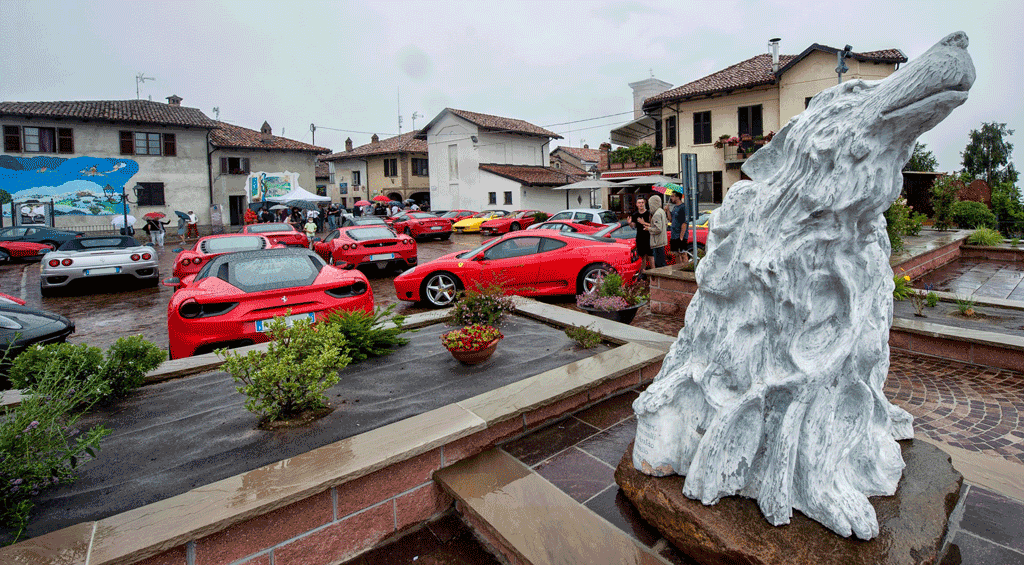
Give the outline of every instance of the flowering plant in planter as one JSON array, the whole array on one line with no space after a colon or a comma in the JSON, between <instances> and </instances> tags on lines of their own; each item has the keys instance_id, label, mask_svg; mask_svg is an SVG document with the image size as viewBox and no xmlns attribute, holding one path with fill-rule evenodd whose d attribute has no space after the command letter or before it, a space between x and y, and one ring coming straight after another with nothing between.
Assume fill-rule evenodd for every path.
<instances>
[{"instance_id":1,"label":"flowering plant in planter","mask_svg":"<svg viewBox=\"0 0 1024 565\"><path fill-rule=\"evenodd\" d=\"M591 290L577 296L577 306L581 308L602 311L611 311L622 310L645 304L648 300L647 288L642 283L636 282L629 284L625 283L620 275L616 273L610 273L596 283Z\"/></svg>"},{"instance_id":2,"label":"flowering plant in planter","mask_svg":"<svg viewBox=\"0 0 1024 565\"><path fill-rule=\"evenodd\" d=\"M504 337L498 329L489 325L475 324L447 332L441 336L441 340L445 347L450 351L475 351L486 348L496 341Z\"/></svg>"}]
</instances>

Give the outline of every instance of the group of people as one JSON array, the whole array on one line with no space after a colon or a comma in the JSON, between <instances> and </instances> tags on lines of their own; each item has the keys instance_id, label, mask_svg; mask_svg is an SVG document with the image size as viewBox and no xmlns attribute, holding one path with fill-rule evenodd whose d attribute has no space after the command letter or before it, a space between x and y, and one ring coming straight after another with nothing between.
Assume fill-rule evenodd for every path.
<instances>
[{"instance_id":1,"label":"group of people","mask_svg":"<svg viewBox=\"0 0 1024 565\"><path fill-rule=\"evenodd\" d=\"M177 231L182 246L186 245L186 237L199 237L198 230L198 218L193 210L189 210L186 216L179 216L178 220ZM159 218L153 217L151 218L144 218L146 223L143 229L149 238L150 243L161 246L165 245L166 226L170 224L170 221L161 221Z\"/></svg>"},{"instance_id":2,"label":"group of people","mask_svg":"<svg viewBox=\"0 0 1024 565\"><path fill-rule=\"evenodd\" d=\"M403 208L394 202L387 205L381 202L377 202L364 205L360 210L363 215L394 216L403 211ZM418 211L422 208L414 202L410 202L405 205L404 210L409 210Z\"/></svg>"},{"instance_id":3,"label":"group of people","mask_svg":"<svg viewBox=\"0 0 1024 565\"><path fill-rule=\"evenodd\" d=\"M683 203L683 195L672 189L666 189L665 195L669 200L668 204L663 208L661 195L654 194L649 197L649 204L642 196L637 198L636 209L630 216L630 225L636 229L636 248L644 263L644 269L652 268L652 258L654 267L661 267L667 264L665 247L669 245L669 251L676 255L677 263L681 263L689 241L689 219L692 214Z\"/></svg>"}]
</instances>

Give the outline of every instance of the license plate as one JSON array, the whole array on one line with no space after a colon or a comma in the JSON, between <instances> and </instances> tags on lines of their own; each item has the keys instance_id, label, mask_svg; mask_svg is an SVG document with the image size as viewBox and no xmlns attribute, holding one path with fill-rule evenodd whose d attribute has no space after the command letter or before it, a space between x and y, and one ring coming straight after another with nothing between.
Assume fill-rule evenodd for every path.
<instances>
[{"instance_id":1,"label":"license plate","mask_svg":"<svg viewBox=\"0 0 1024 565\"><path fill-rule=\"evenodd\" d=\"M85 276L94 276L101 275L120 274L120 267L100 267L102 268L86 269L84 272Z\"/></svg>"},{"instance_id":2,"label":"license plate","mask_svg":"<svg viewBox=\"0 0 1024 565\"><path fill-rule=\"evenodd\" d=\"M369 261L380 261L394 259L395 255L394 253L386 253L384 254L375 254L370 256Z\"/></svg>"},{"instance_id":3,"label":"license plate","mask_svg":"<svg viewBox=\"0 0 1024 565\"><path fill-rule=\"evenodd\" d=\"M443 229L442 226L430 226L430 230L439 230Z\"/></svg>"},{"instance_id":4,"label":"license plate","mask_svg":"<svg viewBox=\"0 0 1024 565\"><path fill-rule=\"evenodd\" d=\"M315 313L311 312L310 313L291 315L286 318L287 326L290 327L294 325L295 321L305 319L309 320L311 324L315 319ZM256 332L263 332L267 331L267 327L274 319L266 319L264 320L259 320L255 322Z\"/></svg>"}]
</instances>

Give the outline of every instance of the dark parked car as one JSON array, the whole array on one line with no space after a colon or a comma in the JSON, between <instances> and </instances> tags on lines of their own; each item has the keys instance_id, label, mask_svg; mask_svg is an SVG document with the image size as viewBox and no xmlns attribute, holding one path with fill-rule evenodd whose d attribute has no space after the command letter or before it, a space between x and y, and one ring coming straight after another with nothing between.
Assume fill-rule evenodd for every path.
<instances>
[{"instance_id":1,"label":"dark parked car","mask_svg":"<svg viewBox=\"0 0 1024 565\"><path fill-rule=\"evenodd\" d=\"M74 232L58 230L46 227L32 226L14 226L12 227L0 228L0 241L20 241L53 245L55 248L59 248L62 244L68 241L86 235L82 232Z\"/></svg>"},{"instance_id":2,"label":"dark parked car","mask_svg":"<svg viewBox=\"0 0 1024 565\"><path fill-rule=\"evenodd\" d=\"M19 354L31 345L64 342L75 329L75 324L63 316L0 299L0 372L0 390L10 388L6 375L11 361ZM7 357L2 359L6 351Z\"/></svg>"}]
</instances>

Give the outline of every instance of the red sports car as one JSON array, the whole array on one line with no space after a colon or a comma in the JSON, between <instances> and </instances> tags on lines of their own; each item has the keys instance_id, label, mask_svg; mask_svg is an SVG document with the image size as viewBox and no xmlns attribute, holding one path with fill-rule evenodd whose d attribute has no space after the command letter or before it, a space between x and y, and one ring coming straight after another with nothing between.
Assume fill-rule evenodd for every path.
<instances>
[{"instance_id":1,"label":"red sports car","mask_svg":"<svg viewBox=\"0 0 1024 565\"><path fill-rule=\"evenodd\" d=\"M5 263L14 260L19 260L40 259L47 253L54 250L54 246L49 244L37 243L22 241L0 241L0 263Z\"/></svg>"},{"instance_id":2,"label":"red sports car","mask_svg":"<svg viewBox=\"0 0 1024 565\"><path fill-rule=\"evenodd\" d=\"M481 226L481 233L484 235L495 235L502 234L526 228L535 222L535 215L540 211L536 210L519 210L513 212L511 216L493 219L484 222Z\"/></svg>"},{"instance_id":3,"label":"red sports car","mask_svg":"<svg viewBox=\"0 0 1024 565\"><path fill-rule=\"evenodd\" d=\"M222 234L207 236L199 239L192 248L181 251L176 258L172 276L182 279L198 272L204 264L212 258L225 253L286 247L282 244L274 244L265 235L251 234Z\"/></svg>"},{"instance_id":4,"label":"red sports car","mask_svg":"<svg viewBox=\"0 0 1024 565\"><path fill-rule=\"evenodd\" d=\"M441 218L428 212L411 211L395 216L389 224L396 233L403 233L417 239L434 238L445 240L451 238L452 224L448 219Z\"/></svg>"},{"instance_id":5,"label":"red sports car","mask_svg":"<svg viewBox=\"0 0 1024 565\"><path fill-rule=\"evenodd\" d=\"M528 229L533 230L539 229L550 230L556 230L561 232L591 234L596 232L607 226L587 221L577 222L570 220L549 220L544 222L530 226Z\"/></svg>"},{"instance_id":6,"label":"red sports car","mask_svg":"<svg viewBox=\"0 0 1024 565\"><path fill-rule=\"evenodd\" d=\"M375 265L379 271L391 268L402 270L417 264L417 245L415 239L405 234L396 234L386 227L369 225L339 228L330 232L324 240L314 243L314 250L330 264L345 268L361 267Z\"/></svg>"},{"instance_id":7,"label":"red sports car","mask_svg":"<svg viewBox=\"0 0 1024 565\"><path fill-rule=\"evenodd\" d=\"M455 300L457 293L467 287L495 283L500 284L508 293L527 296L543 296L581 293L591 289L596 281L612 270L618 273L627 281L633 281L641 267L640 258L632 246L607 239L580 234L549 231L518 231L490 240L473 250L446 255L405 272L394 279L397 298L409 301L424 301L436 307L448 306Z\"/></svg>"},{"instance_id":8,"label":"red sports car","mask_svg":"<svg viewBox=\"0 0 1024 565\"><path fill-rule=\"evenodd\" d=\"M309 242L307 236L292 225L287 223L261 223L257 224L249 224L244 226L240 233L251 234L259 234L265 236L274 244L281 244L291 247L300 247L309 248Z\"/></svg>"},{"instance_id":9,"label":"red sports car","mask_svg":"<svg viewBox=\"0 0 1024 565\"><path fill-rule=\"evenodd\" d=\"M452 225L462 219L475 215L478 212L464 209L457 209L444 212L443 214L439 214L440 217L451 220Z\"/></svg>"},{"instance_id":10,"label":"red sports car","mask_svg":"<svg viewBox=\"0 0 1024 565\"><path fill-rule=\"evenodd\" d=\"M213 258L197 274L185 281L180 289L173 294L168 306L168 332L171 358L176 359L209 352L221 347L235 347L268 341L267 324L276 316L288 316L290 320L299 319L322 320L331 312L342 310L364 310L372 313L374 305L373 294L365 275L357 271L349 271L326 265L320 257L305 249L271 249L223 254Z\"/></svg>"}]
</instances>

